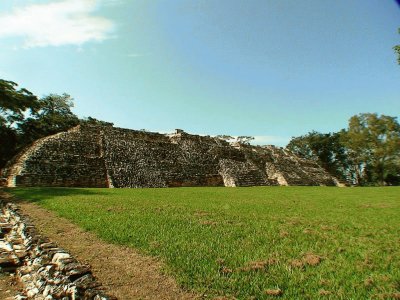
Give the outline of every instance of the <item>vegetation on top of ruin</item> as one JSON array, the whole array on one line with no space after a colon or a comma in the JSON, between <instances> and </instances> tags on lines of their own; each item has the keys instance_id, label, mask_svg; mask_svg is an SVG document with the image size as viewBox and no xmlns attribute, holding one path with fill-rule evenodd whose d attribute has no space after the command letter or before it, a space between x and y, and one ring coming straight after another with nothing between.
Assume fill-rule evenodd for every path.
<instances>
[{"instance_id":1,"label":"vegetation on top of ruin","mask_svg":"<svg viewBox=\"0 0 400 300\"><path fill-rule=\"evenodd\" d=\"M91 231L108 242L135 248L146 254L160 258L165 264L166 271L174 276L180 285L212 299L218 296L228 299L271 299L274 292L282 299L316 299L325 296L331 299L395 299L399 297L400 259L400 249L398 245L400 233L400 215L399 187L343 189L324 187L257 187L251 188L112 189L18 188L9 190L20 198L30 200L71 220L86 230Z\"/></svg>"}]
</instances>

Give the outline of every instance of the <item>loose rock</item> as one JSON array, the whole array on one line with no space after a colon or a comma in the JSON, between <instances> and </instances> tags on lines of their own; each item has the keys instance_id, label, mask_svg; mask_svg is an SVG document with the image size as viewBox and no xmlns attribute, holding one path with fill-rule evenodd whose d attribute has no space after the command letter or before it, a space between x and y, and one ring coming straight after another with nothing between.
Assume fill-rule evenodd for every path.
<instances>
[{"instance_id":1,"label":"loose rock","mask_svg":"<svg viewBox=\"0 0 400 300\"><path fill-rule=\"evenodd\" d=\"M101 285L91 273L90 266L82 264L66 251L47 239L38 235L34 227L30 224L28 219L20 213L18 207L12 203L5 203L0 199L0 227L3 234L0 240L0 271L12 272L16 274L16 280L22 284L23 288L19 295L15 295L14 299L23 300L27 299L42 300L62 299L67 300L77 299L88 300L98 299L107 300L115 300L115 297L105 294Z\"/></svg>"}]
</instances>

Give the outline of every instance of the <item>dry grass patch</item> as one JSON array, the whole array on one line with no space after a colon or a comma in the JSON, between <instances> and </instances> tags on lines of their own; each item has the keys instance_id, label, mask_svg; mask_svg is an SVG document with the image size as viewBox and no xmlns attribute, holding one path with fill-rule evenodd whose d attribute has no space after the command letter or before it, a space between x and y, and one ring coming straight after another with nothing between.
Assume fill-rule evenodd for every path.
<instances>
[{"instance_id":1,"label":"dry grass patch","mask_svg":"<svg viewBox=\"0 0 400 300\"><path fill-rule=\"evenodd\" d=\"M300 219L296 217L291 217L293 218L288 218L286 221L286 223L293 226L297 226L301 224L302 224L302 220L300 220Z\"/></svg>"},{"instance_id":2,"label":"dry grass patch","mask_svg":"<svg viewBox=\"0 0 400 300\"><path fill-rule=\"evenodd\" d=\"M304 264L303 260L297 259L295 259L291 261L290 264L293 267L297 268L301 268L305 265Z\"/></svg>"},{"instance_id":3,"label":"dry grass patch","mask_svg":"<svg viewBox=\"0 0 400 300\"><path fill-rule=\"evenodd\" d=\"M278 288L279 289L267 289L265 292L266 295L273 296L280 296L284 293L283 292L282 290Z\"/></svg>"},{"instance_id":4,"label":"dry grass patch","mask_svg":"<svg viewBox=\"0 0 400 300\"><path fill-rule=\"evenodd\" d=\"M209 216L210 214L210 213L206 211L199 210L194 212L194 216L199 217Z\"/></svg>"},{"instance_id":5,"label":"dry grass patch","mask_svg":"<svg viewBox=\"0 0 400 300\"><path fill-rule=\"evenodd\" d=\"M215 226L219 223L211 220L201 220L200 223L202 225L206 225Z\"/></svg>"},{"instance_id":6,"label":"dry grass patch","mask_svg":"<svg viewBox=\"0 0 400 300\"><path fill-rule=\"evenodd\" d=\"M238 271L246 272L255 271L262 271L267 269L268 267L277 263L277 260L273 258L271 258L271 259L259 261L252 261L248 263L245 267L238 268Z\"/></svg>"},{"instance_id":7,"label":"dry grass patch","mask_svg":"<svg viewBox=\"0 0 400 300\"><path fill-rule=\"evenodd\" d=\"M222 266L220 269L220 273L224 275L227 275L233 273L233 270L232 269L225 266Z\"/></svg>"},{"instance_id":8,"label":"dry grass patch","mask_svg":"<svg viewBox=\"0 0 400 300\"><path fill-rule=\"evenodd\" d=\"M321 256L310 253L306 253L301 259L295 259L290 261L290 265L295 268L302 268L307 265L310 266L316 266L320 264L322 260L322 258Z\"/></svg>"},{"instance_id":9,"label":"dry grass patch","mask_svg":"<svg viewBox=\"0 0 400 300\"><path fill-rule=\"evenodd\" d=\"M331 231L336 229L338 229L333 226L325 225L324 225L320 225L320 229L323 231Z\"/></svg>"},{"instance_id":10,"label":"dry grass patch","mask_svg":"<svg viewBox=\"0 0 400 300\"><path fill-rule=\"evenodd\" d=\"M330 281L325 279L322 279L319 281L319 285L324 286L328 286L332 283Z\"/></svg>"},{"instance_id":11,"label":"dry grass patch","mask_svg":"<svg viewBox=\"0 0 400 300\"><path fill-rule=\"evenodd\" d=\"M378 294L372 297L372 299L387 300L396 300L400 299L400 292L395 292L397 293L388 293Z\"/></svg>"},{"instance_id":12,"label":"dry grass patch","mask_svg":"<svg viewBox=\"0 0 400 300\"><path fill-rule=\"evenodd\" d=\"M307 228L303 230L303 233L306 234L314 234L318 233L314 230L309 228Z\"/></svg>"},{"instance_id":13,"label":"dry grass patch","mask_svg":"<svg viewBox=\"0 0 400 300\"><path fill-rule=\"evenodd\" d=\"M113 212L117 213L126 211L128 210L124 207L109 207L108 209L107 207L107 212Z\"/></svg>"},{"instance_id":14,"label":"dry grass patch","mask_svg":"<svg viewBox=\"0 0 400 300\"><path fill-rule=\"evenodd\" d=\"M322 289L317 293L321 296L327 296L332 294L332 292L331 291L327 291L327 290Z\"/></svg>"},{"instance_id":15,"label":"dry grass patch","mask_svg":"<svg viewBox=\"0 0 400 300\"><path fill-rule=\"evenodd\" d=\"M280 230L279 236L283 238L286 237L290 236L289 235L289 232L284 230L282 230L281 232Z\"/></svg>"},{"instance_id":16,"label":"dry grass patch","mask_svg":"<svg viewBox=\"0 0 400 300\"><path fill-rule=\"evenodd\" d=\"M371 286L375 285L375 281L371 278L368 278L364 280L364 286L367 287L371 287Z\"/></svg>"},{"instance_id":17,"label":"dry grass patch","mask_svg":"<svg viewBox=\"0 0 400 300\"><path fill-rule=\"evenodd\" d=\"M322 260L322 257L311 253L307 253L303 258L303 261L308 265L312 266L316 266L320 264Z\"/></svg>"}]
</instances>

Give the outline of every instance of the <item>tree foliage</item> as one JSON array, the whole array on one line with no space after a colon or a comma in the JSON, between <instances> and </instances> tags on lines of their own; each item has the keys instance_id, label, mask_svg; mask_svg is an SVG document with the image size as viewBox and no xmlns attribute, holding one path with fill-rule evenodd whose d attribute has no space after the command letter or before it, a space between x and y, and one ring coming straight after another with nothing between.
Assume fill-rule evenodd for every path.
<instances>
[{"instance_id":1,"label":"tree foliage","mask_svg":"<svg viewBox=\"0 0 400 300\"><path fill-rule=\"evenodd\" d=\"M234 140L235 138L229 135L219 135L215 136L215 138L229 142L230 140Z\"/></svg>"},{"instance_id":2,"label":"tree foliage","mask_svg":"<svg viewBox=\"0 0 400 300\"><path fill-rule=\"evenodd\" d=\"M36 113L40 106L37 97L35 96L29 91L25 89L17 89L18 85L14 82L0 79L0 168L4 166L7 161L14 155L19 147L19 143L20 139L18 133L18 125L24 120L26 115L32 114Z\"/></svg>"},{"instance_id":3,"label":"tree foliage","mask_svg":"<svg viewBox=\"0 0 400 300\"><path fill-rule=\"evenodd\" d=\"M115 124L113 123L104 121L96 119L96 118L91 117L87 117L80 120L80 124L92 125L97 126L112 126Z\"/></svg>"},{"instance_id":4,"label":"tree foliage","mask_svg":"<svg viewBox=\"0 0 400 300\"><path fill-rule=\"evenodd\" d=\"M302 157L315 160L323 167L333 175L340 179L344 179L351 183L359 185L364 185L377 184L381 185L388 184L398 184L400 180L400 126L396 118L384 115L378 116L377 114L366 113L352 116L349 121L348 128L335 133L324 134L313 131L303 136L292 138L287 148Z\"/></svg>"},{"instance_id":5,"label":"tree foliage","mask_svg":"<svg viewBox=\"0 0 400 300\"><path fill-rule=\"evenodd\" d=\"M73 103L73 98L67 94L58 95L52 94L39 98L26 89L22 88L18 89L18 85L14 82L0 79L0 169L5 166L6 162L12 158L17 152L39 138L67 130L79 124L104 125L112 126L113 124L95 119L90 117L81 121L72 111Z\"/></svg>"},{"instance_id":6,"label":"tree foliage","mask_svg":"<svg viewBox=\"0 0 400 300\"><path fill-rule=\"evenodd\" d=\"M398 166L400 154L400 126L395 117L383 115L379 116L376 114L365 113L350 117L348 130L343 133L343 143L348 150L348 155L352 162L355 173L355 179L357 183L377 182L380 184L384 184L389 174L393 174Z\"/></svg>"},{"instance_id":7,"label":"tree foliage","mask_svg":"<svg viewBox=\"0 0 400 300\"><path fill-rule=\"evenodd\" d=\"M326 134L313 131L303 136L296 137L291 140L287 146L287 148L299 156L316 161L329 172L333 175L341 179L345 180L347 176L346 171L348 167L348 160L346 154L346 150L344 146L341 142L341 133L330 133Z\"/></svg>"},{"instance_id":8,"label":"tree foliage","mask_svg":"<svg viewBox=\"0 0 400 300\"><path fill-rule=\"evenodd\" d=\"M22 137L27 144L31 143L39 138L67 130L79 124L81 120L70 110L73 106L73 98L67 94L59 95L51 94L44 97L39 100L40 108L35 114L19 124L19 129Z\"/></svg>"},{"instance_id":9,"label":"tree foliage","mask_svg":"<svg viewBox=\"0 0 400 300\"><path fill-rule=\"evenodd\" d=\"M23 121L25 113L29 111L34 114L40 106L37 97L27 90L23 88L18 90L16 88L18 85L14 82L0 79L0 125L10 127L16 122Z\"/></svg>"},{"instance_id":10,"label":"tree foliage","mask_svg":"<svg viewBox=\"0 0 400 300\"><path fill-rule=\"evenodd\" d=\"M254 140L254 137L250 136L239 136L236 138L236 142L242 144L246 145L250 144L250 141Z\"/></svg>"},{"instance_id":11,"label":"tree foliage","mask_svg":"<svg viewBox=\"0 0 400 300\"><path fill-rule=\"evenodd\" d=\"M18 138L17 134L15 130L11 128L6 126L3 124L4 125L0 125L0 169L6 164L8 160L12 158L16 153L17 146L18 142Z\"/></svg>"}]
</instances>

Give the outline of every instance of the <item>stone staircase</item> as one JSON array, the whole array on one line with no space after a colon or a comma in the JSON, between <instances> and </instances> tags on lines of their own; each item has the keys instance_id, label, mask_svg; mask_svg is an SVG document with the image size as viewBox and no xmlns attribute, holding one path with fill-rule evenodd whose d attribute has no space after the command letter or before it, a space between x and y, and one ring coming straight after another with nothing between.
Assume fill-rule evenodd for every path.
<instances>
[{"instance_id":1,"label":"stone staircase","mask_svg":"<svg viewBox=\"0 0 400 300\"><path fill-rule=\"evenodd\" d=\"M247 173L242 173L237 176L237 179L236 184L238 187L255 186L267 186L271 184L266 180L266 176L259 171L261 170L255 169L251 169L246 172Z\"/></svg>"}]
</instances>

